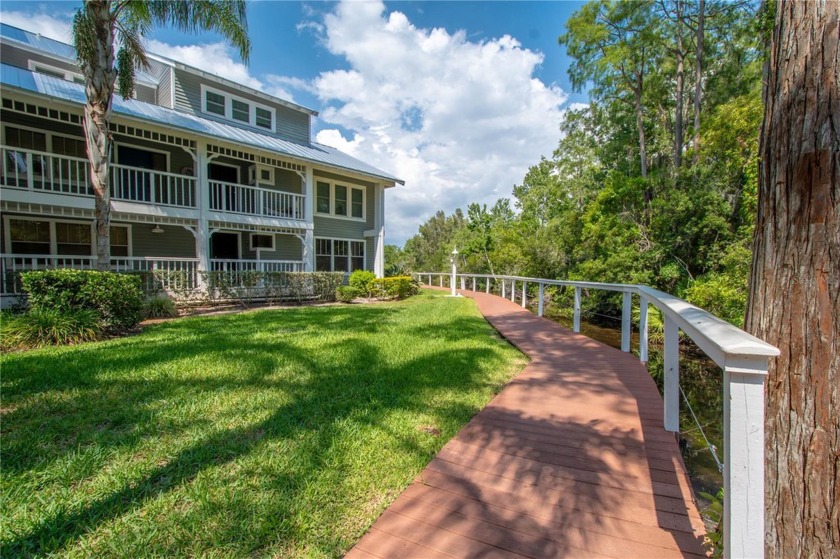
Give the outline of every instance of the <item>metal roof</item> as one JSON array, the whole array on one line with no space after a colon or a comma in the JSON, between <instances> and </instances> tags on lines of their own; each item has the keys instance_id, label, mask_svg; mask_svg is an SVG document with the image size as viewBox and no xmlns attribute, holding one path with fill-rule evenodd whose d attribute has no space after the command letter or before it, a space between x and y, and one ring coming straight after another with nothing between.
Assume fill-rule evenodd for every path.
<instances>
[{"instance_id":1,"label":"metal roof","mask_svg":"<svg viewBox=\"0 0 840 559\"><path fill-rule=\"evenodd\" d=\"M302 145L262 133L133 99L125 100L115 94L112 107L113 113L206 136L256 148L310 162L355 172L397 183L404 184L402 180L331 147L315 143ZM84 87L75 83L8 65L2 64L0 68L0 82L5 87L9 86L72 103L83 105L86 101Z\"/></svg>"},{"instance_id":2,"label":"metal roof","mask_svg":"<svg viewBox=\"0 0 840 559\"><path fill-rule=\"evenodd\" d=\"M19 43L33 50L40 51L54 57L64 59L67 63L77 64L75 48L71 45L28 31L2 23L0 23L0 38ZM147 83L156 85L160 83L158 78L139 68L135 73L137 82Z\"/></svg>"}]
</instances>

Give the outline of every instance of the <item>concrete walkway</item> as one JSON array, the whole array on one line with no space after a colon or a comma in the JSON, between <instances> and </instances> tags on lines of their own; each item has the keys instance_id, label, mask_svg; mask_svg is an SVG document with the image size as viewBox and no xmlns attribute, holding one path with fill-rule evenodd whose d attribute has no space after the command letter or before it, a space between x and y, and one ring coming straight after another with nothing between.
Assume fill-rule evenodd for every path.
<instances>
[{"instance_id":1,"label":"concrete walkway","mask_svg":"<svg viewBox=\"0 0 840 559\"><path fill-rule=\"evenodd\" d=\"M463 295L472 297L487 320L506 338L531 358L532 362L451 440L346 556L350 558L380 558L611 557L615 558L694 557L706 555L702 544L704 532L675 438L662 428L663 404L654 382L636 358L544 319L499 296L462 291Z\"/></svg>"}]
</instances>

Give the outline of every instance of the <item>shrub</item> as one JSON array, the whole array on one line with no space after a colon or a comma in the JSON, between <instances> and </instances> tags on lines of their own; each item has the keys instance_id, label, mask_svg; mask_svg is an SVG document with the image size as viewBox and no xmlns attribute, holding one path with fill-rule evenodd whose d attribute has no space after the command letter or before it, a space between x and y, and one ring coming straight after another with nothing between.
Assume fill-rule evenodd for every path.
<instances>
[{"instance_id":1,"label":"shrub","mask_svg":"<svg viewBox=\"0 0 840 559\"><path fill-rule=\"evenodd\" d=\"M55 310L61 313L69 311L90 310L98 314L103 330L111 332L119 332L132 328L141 320L142 296L139 277L133 275L85 270L58 269L54 270L25 272L21 274L22 287L28 298L28 303L32 309Z\"/></svg>"},{"instance_id":2,"label":"shrub","mask_svg":"<svg viewBox=\"0 0 840 559\"><path fill-rule=\"evenodd\" d=\"M25 314L13 316L4 316L0 331L3 350L36 348L48 345L70 344L96 340L100 338L103 332L99 314L93 309L60 310L56 308L35 307Z\"/></svg>"},{"instance_id":3,"label":"shrub","mask_svg":"<svg viewBox=\"0 0 840 559\"><path fill-rule=\"evenodd\" d=\"M372 284L375 279L375 275L373 272L365 270L356 270L351 274L348 282L350 286L356 288L359 292L368 296L368 297L372 296Z\"/></svg>"},{"instance_id":4,"label":"shrub","mask_svg":"<svg viewBox=\"0 0 840 559\"><path fill-rule=\"evenodd\" d=\"M348 303L352 302L352 300L362 295L361 291L357 288L353 286L339 286L336 290L335 297L339 302Z\"/></svg>"},{"instance_id":5,"label":"shrub","mask_svg":"<svg viewBox=\"0 0 840 559\"><path fill-rule=\"evenodd\" d=\"M377 296L382 297L396 299L402 299L418 294L420 288L418 280L407 276L399 276L397 277L380 278L374 279L371 283L371 289Z\"/></svg>"},{"instance_id":6,"label":"shrub","mask_svg":"<svg viewBox=\"0 0 840 559\"><path fill-rule=\"evenodd\" d=\"M178 316L178 313L174 302L167 296L160 295L148 299L144 302L142 313L145 318L168 318Z\"/></svg>"}]
</instances>

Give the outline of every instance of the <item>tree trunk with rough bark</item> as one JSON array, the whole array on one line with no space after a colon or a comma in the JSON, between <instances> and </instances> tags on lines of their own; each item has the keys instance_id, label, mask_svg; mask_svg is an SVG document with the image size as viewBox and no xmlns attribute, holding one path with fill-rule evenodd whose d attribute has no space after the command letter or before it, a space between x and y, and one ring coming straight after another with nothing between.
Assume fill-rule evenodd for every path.
<instances>
[{"instance_id":1,"label":"tree trunk with rough bark","mask_svg":"<svg viewBox=\"0 0 840 559\"><path fill-rule=\"evenodd\" d=\"M684 74L685 56L683 41L683 19L682 0L677 0L675 7L675 20L677 47L675 53L677 63L676 74L676 87L674 141L674 168L679 169L682 165L682 153L684 141L684 100L685 78Z\"/></svg>"},{"instance_id":2,"label":"tree trunk with rough bark","mask_svg":"<svg viewBox=\"0 0 840 559\"><path fill-rule=\"evenodd\" d=\"M840 68L840 2L779 0L769 56L769 66L764 90L765 116L761 132L758 211L746 330L781 349L781 355L771 363L767 384L766 415L766 556L824 558L840 556L840 350Z\"/></svg>"},{"instance_id":3,"label":"tree trunk with rough bark","mask_svg":"<svg viewBox=\"0 0 840 559\"><path fill-rule=\"evenodd\" d=\"M693 163L698 164L700 155L700 138L702 91L702 77L703 67L702 62L704 50L704 31L705 9L705 0L699 0L698 7L698 16L696 34L695 75L694 110L694 129L693 146L694 152Z\"/></svg>"},{"instance_id":4,"label":"tree trunk with rough bark","mask_svg":"<svg viewBox=\"0 0 840 559\"><path fill-rule=\"evenodd\" d=\"M637 73L636 85L634 88L634 104L640 153L641 175L645 179L647 176L647 161L646 144L644 128L642 95L643 97L643 74Z\"/></svg>"},{"instance_id":5,"label":"tree trunk with rough bark","mask_svg":"<svg viewBox=\"0 0 840 559\"><path fill-rule=\"evenodd\" d=\"M110 270L110 227L111 217L110 194L110 158L112 143L109 127L111 115L111 105L115 88L116 72L114 68L114 21L112 16L110 0L87 0L86 8L94 19L96 34L94 43L96 51L95 64L83 65L83 71L87 82L86 89L87 102L85 108L83 124L86 143L90 161L90 177L95 199L95 219L97 267L101 270Z\"/></svg>"}]
</instances>

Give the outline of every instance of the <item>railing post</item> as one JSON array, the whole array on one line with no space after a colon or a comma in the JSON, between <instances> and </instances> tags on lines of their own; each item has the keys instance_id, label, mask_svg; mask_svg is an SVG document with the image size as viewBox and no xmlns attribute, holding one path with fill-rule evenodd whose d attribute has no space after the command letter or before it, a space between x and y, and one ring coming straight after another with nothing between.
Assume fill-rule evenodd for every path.
<instances>
[{"instance_id":1,"label":"railing post","mask_svg":"<svg viewBox=\"0 0 840 559\"><path fill-rule=\"evenodd\" d=\"M472 281L472 291L475 292L476 290L476 278L477 277L473 276Z\"/></svg>"},{"instance_id":2,"label":"railing post","mask_svg":"<svg viewBox=\"0 0 840 559\"><path fill-rule=\"evenodd\" d=\"M640 295L640 316L639 320L640 340L640 360L643 364L648 362L648 300L644 295Z\"/></svg>"},{"instance_id":3,"label":"railing post","mask_svg":"<svg viewBox=\"0 0 840 559\"><path fill-rule=\"evenodd\" d=\"M664 426L666 431L679 432L679 342L678 325L665 313L664 322Z\"/></svg>"},{"instance_id":4,"label":"railing post","mask_svg":"<svg viewBox=\"0 0 840 559\"><path fill-rule=\"evenodd\" d=\"M501 286L501 296L502 298L506 298L506 280L504 279L502 279Z\"/></svg>"},{"instance_id":5,"label":"railing post","mask_svg":"<svg viewBox=\"0 0 840 559\"><path fill-rule=\"evenodd\" d=\"M439 286L442 287L443 287L443 275L440 275L439 278Z\"/></svg>"},{"instance_id":6,"label":"railing post","mask_svg":"<svg viewBox=\"0 0 840 559\"><path fill-rule=\"evenodd\" d=\"M462 291L466 289L465 284L466 279L462 276L460 278L460 287Z\"/></svg>"},{"instance_id":7,"label":"railing post","mask_svg":"<svg viewBox=\"0 0 840 559\"><path fill-rule=\"evenodd\" d=\"M580 331L581 313L581 288L576 286L574 289L574 303L573 326L573 331L577 333L581 332Z\"/></svg>"},{"instance_id":8,"label":"railing post","mask_svg":"<svg viewBox=\"0 0 840 559\"><path fill-rule=\"evenodd\" d=\"M544 290L545 284L541 283L539 285L538 314L537 316L542 317L544 313Z\"/></svg>"},{"instance_id":9,"label":"railing post","mask_svg":"<svg viewBox=\"0 0 840 559\"><path fill-rule=\"evenodd\" d=\"M522 285L522 289L521 306L525 309L527 304L526 298L527 288L527 282L523 281Z\"/></svg>"},{"instance_id":10,"label":"railing post","mask_svg":"<svg viewBox=\"0 0 840 559\"><path fill-rule=\"evenodd\" d=\"M764 557L764 444L764 384L766 377L767 362L763 362L724 367L724 458L724 557Z\"/></svg>"},{"instance_id":11,"label":"railing post","mask_svg":"<svg viewBox=\"0 0 840 559\"><path fill-rule=\"evenodd\" d=\"M516 291L515 293L516 286L516 280L511 279L510 301L512 302L516 301L515 300Z\"/></svg>"},{"instance_id":12,"label":"railing post","mask_svg":"<svg viewBox=\"0 0 840 559\"><path fill-rule=\"evenodd\" d=\"M490 288L491 278L489 277L486 278L485 289L485 291L488 295L490 292Z\"/></svg>"},{"instance_id":13,"label":"railing post","mask_svg":"<svg viewBox=\"0 0 840 559\"><path fill-rule=\"evenodd\" d=\"M621 343L621 348L623 352L630 352L631 346L631 325L632 303L632 293L626 290L622 295L622 320Z\"/></svg>"}]
</instances>

